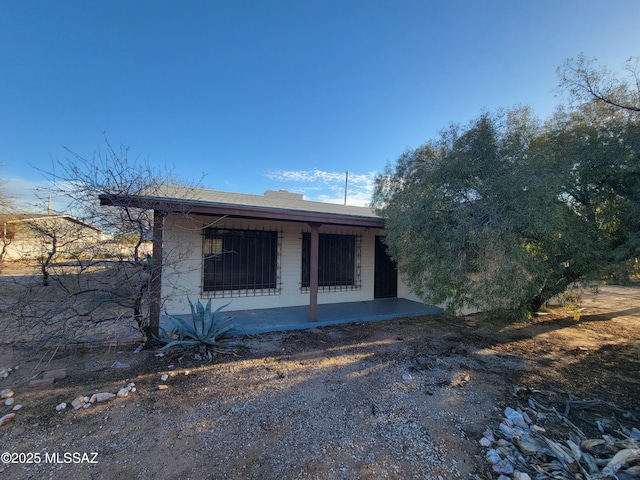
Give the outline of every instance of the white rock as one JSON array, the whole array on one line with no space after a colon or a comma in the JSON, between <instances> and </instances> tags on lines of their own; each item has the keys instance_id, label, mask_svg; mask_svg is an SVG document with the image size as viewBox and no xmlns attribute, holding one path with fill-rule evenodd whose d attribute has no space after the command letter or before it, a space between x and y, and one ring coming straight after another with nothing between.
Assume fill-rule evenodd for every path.
<instances>
[{"instance_id":1,"label":"white rock","mask_svg":"<svg viewBox=\"0 0 640 480\"><path fill-rule=\"evenodd\" d=\"M501 458L498 452L494 449L489 449L485 455L486 460L493 465L496 464L501 461Z\"/></svg>"},{"instance_id":2,"label":"white rock","mask_svg":"<svg viewBox=\"0 0 640 480\"><path fill-rule=\"evenodd\" d=\"M64 402L62 403L61 403L56 406L56 410L58 411L62 411L62 410L66 409L67 404Z\"/></svg>"},{"instance_id":3,"label":"white rock","mask_svg":"<svg viewBox=\"0 0 640 480\"><path fill-rule=\"evenodd\" d=\"M514 471L514 467L512 463L508 460L507 459L503 459L493 465L493 469L496 473L508 475L512 474Z\"/></svg>"},{"instance_id":4,"label":"white rock","mask_svg":"<svg viewBox=\"0 0 640 480\"><path fill-rule=\"evenodd\" d=\"M506 423L501 423L499 426L500 431L507 437L511 439L515 436L520 436L524 434L524 430L520 428L516 427L511 427L505 424Z\"/></svg>"},{"instance_id":5,"label":"white rock","mask_svg":"<svg viewBox=\"0 0 640 480\"><path fill-rule=\"evenodd\" d=\"M504 412L506 418L514 425L527 430L528 427L524 419L523 415L519 412L509 407L507 407Z\"/></svg>"},{"instance_id":6,"label":"white rock","mask_svg":"<svg viewBox=\"0 0 640 480\"><path fill-rule=\"evenodd\" d=\"M412 376L408 373L406 373L402 375L402 379L406 381L408 381L412 380Z\"/></svg>"},{"instance_id":7,"label":"white rock","mask_svg":"<svg viewBox=\"0 0 640 480\"><path fill-rule=\"evenodd\" d=\"M516 471L513 472L512 479L515 480L531 480L531 478L529 474L521 472L516 470Z\"/></svg>"},{"instance_id":8,"label":"white rock","mask_svg":"<svg viewBox=\"0 0 640 480\"><path fill-rule=\"evenodd\" d=\"M15 400L13 399L15 398L9 397L11 398L7 398L4 403L5 403L6 406L9 406L13 404Z\"/></svg>"},{"instance_id":9,"label":"white rock","mask_svg":"<svg viewBox=\"0 0 640 480\"><path fill-rule=\"evenodd\" d=\"M91 407L92 404L90 403L85 403L83 406L84 409L86 409L90 407Z\"/></svg>"},{"instance_id":10,"label":"white rock","mask_svg":"<svg viewBox=\"0 0 640 480\"><path fill-rule=\"evenodd\" d=\"M103 392L101 393L93 394L89 401L90 403L101 402L107 400L116 396L115 394L108 392Z\"/></svg>"},{"instance_id":11,"label":"white rock","mask_svg":"<svg viewBox=\"0 0 640 480\"><path fill-rule=\"evenodd\" d=\"M492 442L495 441L495 438L492 431L491 430L487 428L483 433L484 437L485 437L492 441Z\"/></svg>"},{"instance_id":12,"label":"white rock","mask_svg":"<svg viewBox=\"0 0 640 480\"><path fill-rule=\"evenodd\" d=\"M492 442L489 438L485 437L482 437L479 442L480 445L484 447L488 447L491 446Z\"/></svg>"},{"instance_id":13,"label":"white rock","mask_svg":"<svg viewBox=\"0 0 640 480\"><path fill-rule=\"evenodd\" d=\"M14 396L14 392L10 389L4 389L0 391L0 398L3 399L9 398Z\"/></svg>"},{"instance_id":14,"label":"white rock","mask_svg":"<svg viewBox=\"0 0 640 480\"><path fill-rule=\"evenodd\" d=\"M124 387L119 390L117 394L117 397L127 397L131 389L131 387Z\"/></svg>"},{"instance_id":15,"label":"white rock","mask_svg":"<svg viewBox=\"0 0 640 480\"><path fill-rule=\"evenodd\" d=\"M161 377L161 381L163 381L163 382L167 380L169 377L169 375L165 374L164 373Z\"/></svg>"},{"instance_id":16,"label":"white rock","mask_svg":"<svg viewBox=\"0 0 640 480\"><path fill-rule=\"evenodd\" d=\"M15 411L17 411L21 409L22 407L22 405L20 404L16 404L13 408L12 410Z\"/></svg>"},{"instance_id":17,"label":"white rock","mask_svg":"<svg viewBox=\"0 0 640 480\"><path fill-rule=\"evenodd\" d=\"M83 396L84 403L89 403L90 401L90 397L86 396L84 398Z\"/></svg>"},{"instance_id":18,"label":"white rock","mask_svg":"<svg viewBox=\"0 0 640 480\"><path fill-rule=\"evenodd\" d=\"M82 407L85 402L84 403L84 398L81 396L77 397L71 402L72 407L76 410Z\"/></svg>"}]
</instances>

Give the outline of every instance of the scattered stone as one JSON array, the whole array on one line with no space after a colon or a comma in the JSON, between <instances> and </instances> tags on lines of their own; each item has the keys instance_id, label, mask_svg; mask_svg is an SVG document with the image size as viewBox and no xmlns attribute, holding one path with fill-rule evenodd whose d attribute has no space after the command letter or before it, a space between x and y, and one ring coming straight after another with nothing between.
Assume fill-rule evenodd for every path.
<instances>
[{"instance_id":1,"label":"scattered stone","mask_svg":"<svg viewBox=\"0 0 640 480\"><path fill-rule=\"evenodd\" d=\"M169 377L169 375L165 374L164 373L161 377L161 381L165 382Z\"/></svg>"},{"instance_id":2,"label":"scattered stone","mask_svg":"<svg viewBox=\"0 0 640 480\"><path fill-rule=\"evenodd\" d=\"M121 397L120 398L128 396L129 392L131 391L132 387L128 386L120 389L117 394L117 397Z\"/></svg>"},{"instance_id":3,"label":"scattered stone","mask_svg":"<svg viewBox=\"0 0 640 480\"><path fill-rule=\"evenodd\" d=\"M56 410L58 411L62 411L62 410L66 409L67 405L64 401L56 406Z\"/></svg>"},{"instance_id":4,"label":"scattered stone","mask_svg":"<svg viewBox=\"0 0 640 480\"><path fill-rule=\"evenodd\" d=\"M491 464L494 465L501 461L501 458L498 452L494 449L489 449L485 455L486 460Z\"/></svg>"},{"instance_id":5,"label":"scattered stone","mask_svg":"<svg viewBox=\"0 0 640 480\"><path fill-rule=\"evenodd\" d=\"M402 379L406 381L408 381L412 380L412 376L408 373L406 373L402 375Z\"/></svg>"},{"instance_id":6,"label":"scattered stone","mask_svg":"<svg viewBox=\"0 0 640 480\"><path fill-rule=\"evenodd\" d=\"M21 409L22 407L22 405L20 404L16 404L13 408L12 410L15 411L17 411Z\"/></svg>"},{"instance_id":7,"label":"scattered stone","mask_svg":"<svg viewBox=\"0 0 640 480\"><path fill-rule=\"evenodd\" d=\"M135 354L139 353L143 348L143 344L141 344L132 352Z\"/></svg>"},{"instance_id":8,"label":"scattered stone","mask_svg":"<svg viewBox=\"0 0 640 480\"><path fill-rule=\"evenodd\" d=\"M497 473L507 475L511 475L514 471L514 465L507 459L503 459L493 465L493 470Z\"/></svg>"},{"instance_id":9,"label":"scattered stone","mask_svg":"<svg viewBox=\"0 0 640 480\"><path fill-rule=\"evenodd\" d=\"M67 374L66 369L55 369L57 370L53 370L44 372L43 377L44 379L51 378L58 379L62 379L66 378Z\"/></svg>"},{"instance_id":10,"label":"scattered stone","mask_svg":"<svg viewBox=\"0 0 640 480\"><path fill-rule=\"evenodd\" d=\"M13 397L14 393L11 389L4 389L0 391L0 398L3 399Z\"/></svg>"},{"instance_id":11,"label":"scattered stone","mask_svg":"<svg viewBox=\"0 0 640 480\"><path fill-rule=\"evenodd\" d=\"M71 404L75 411L76 410L80 409L84 404L84 397L82 396L77 396L71 403Z\"/></svg>"},{"instance_id":12,"label":"scattered stone","mask_svg":"<svg viewBox=\"0 0 640 480\"><path fill-rule=\"evenodd\" d=\"M12 369L11 367L2 367L4 368L0 368L0 378L7 378Z\"/></svg>"},{"instance_id":13,"label":"scattered stone","mask_svg":"<svg viewBox=\"0 0 640 480\"><path fill-rule=\"evenodd\" d=\"M88 403L92 403L105 401L116 396L117 395L109 392L105 392L101 393L93 394Z\"/></svg>"},{"instance_id":14,"label":"scattered stone","mask_svg":"<svg viewBox=\"0 0 640 480\"><path fill-rule=\"evenodd\" d=\"M10 413L0 417L0 426L2 426L14 420L14 419L16 415L15 413Z\"/></svg>"},{"instance_id":15,"label":"scattered stone","mask_svg":"<svg viewBox=\"0 0 640 480\"><path fill-rule=\"evenodd\" d=\"M83 397L84 404L85 403L89 403L90 401L90 397L87 396Z\"/></svg>"},{"instance_id":16,"label":"scattered stone","mask_svg":"<svg viewBox=\"0 0 640 480\"><path fill-rule=\"evenodd\" d=\"M189 370L185 370L184 373L185 377L186 376L190 375L190 371Z\"/></svg>"},{"instance_id":17,"label":"scattered stone","mask_svg":"<svg viewBox=\"0 0 640 480\"><path fill-rule=\"evenodd\" d=\"M31 380L28 385L29 387L34 388L39 388L43 387L48 386L54 383L55 379L55 377L46 377L48 378L37 379Z\"/></svg>"},{"instance_id":18,"label":"scattered stone","mask_svg":"<svg viewBox=\"0 0 640 480\"><path fill-rule=\"evenodd\" d=\"M522 472L516 470L516 471L513 472L512 479L515 480L531 480L531 478L529 474Z\"/></svg>"},{"instance_id":19,"label":"scattered stone","mask_svg":"<svg viewBox=\"0 0 640 480\"><path fill-rule=\"evenodd\" d=\"M509 421L514 425L527 430L528 426L524 419L523 415L519 412L509 407L505 408L505 418Z\"/></svg>"},{"instance_id":20,"label":"scattered stone","mask_svg":"<svg viewBox=\"0 0 640 480\"><path fill-rule=\"evenodd\" d=\"M158 390L165 390L169 388L168 385L163 384L159 384L161 385L158 385Z\"/></svg>"},{"instance_id":21,"label":"scattered stone","mask_svg":"<svg viewBox=\"0 0 640 480\"><path fill-rule=\"evenodd\" d=\"M483 436L490 440L492 442L496 441L495 440L495 437L492 432L491 429L487 428L483 433Z\"/></svg>"},{"instance_id":22,"label":"scattered stone","mask_svg":"<svg viewBox=\"0 0 640 480\"><path fill-rule=\"evenodd\" d=\"M15 398L9 397L11 398L7 398L4 403L7 406L9 406L13 404L15 400L13 399Z\"/></svg>"},{"instance_id":23,"label":"scattered stone","mask_svg":"<svg viewBox=\"0 0 640 480\"><path fill-rule=\"evenodd\" d=\"M90 407L91 407L92 404L90 403L85 403L83 406L84 409L86 409Z\"/></svg>"},{"instance_id":24,"label":"scattered stone","mask_svg":"<svg viewBox=\"0 0 640 480\"><path fill-rule=\"evenodd\" d=\"M484 447L488 447L491 446L492 442L491 440L486 437L482 437L480 441L479 442L480 445Z\"/></svg>"},{"instance_id":25,"label":"scattered stone","mask_svg":"<svg viewBox=\"0 0 640 480\"><path fill-rule=\"evenodd\" d=\"M563 420L571 430L567 435L577 436L581 441L577 442L570 439L554 440L544 435L546 429L532 424L528 414L507 407L504 411L504 418L495 433L499 437L496 442L492 429L486 429L478 443L487 449L485 457L494 472L501 475L497 478L516 480L531 480L530 474L515 470L516 465L523 469L529 468L541 475L534 478L572 479L579 478L570 472L589 472L590 478L633 478L640 477L640 468L637 464L640 460L640 431L617 431L623 438L617 438L604 434L601 439L587 439L582 432L565 417L553 409L558 419ZM535 410L539 407L546 411L552 411L530 398L528 411L533 418L542 415ZM497 446L493 449L494 441Z\"/></svg>"}]
</instances>

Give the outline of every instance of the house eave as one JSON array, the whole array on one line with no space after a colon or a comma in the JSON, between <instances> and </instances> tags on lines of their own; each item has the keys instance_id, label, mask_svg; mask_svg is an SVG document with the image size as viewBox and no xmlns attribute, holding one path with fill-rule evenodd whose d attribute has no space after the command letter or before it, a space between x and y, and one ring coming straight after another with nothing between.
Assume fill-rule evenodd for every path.
<instances>
[{"instance_id":1,"label":"house eave","mask_svg":"<svg viewBox=\"0 0 640 480\"><path fill-rule=\"evenodd\" d=\"M328 225L337 225L370 228L384 228L384 219L380 217L321 212L316 211L221 203L215 202L158 197L143 197L139 196L123 197L116 197L101 195L100 200L101 205L108 206L127 205L131 207L147 209L167 213L195 214L209 216L225 216L236 218L256 219L305 223L316 223Z\"/></svg>"}]
</instances>

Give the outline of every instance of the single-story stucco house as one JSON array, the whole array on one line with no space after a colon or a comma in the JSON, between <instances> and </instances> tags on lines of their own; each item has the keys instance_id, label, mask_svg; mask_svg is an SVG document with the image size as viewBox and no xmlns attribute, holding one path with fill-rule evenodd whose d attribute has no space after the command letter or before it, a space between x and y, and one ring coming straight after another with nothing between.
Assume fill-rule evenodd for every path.
<instances>
[{"instance_id":1,"label":"single-story stucco house","mask_svg":"<svg viewBox=\"0 0 640 480\"><path fill-rule=\"evenodd\" d=\"M69 215L19 214L0 214L0 256L6 260L20 260L38 258L50 251L54 242L60 254L74 254L99 241L103 232L100 228L82 221Z\"/></svg>"},{"instance_id":2,"label":"single-story stucco house","mask_svg":"<svg viewBox=\"0 0 640 480\"><path fill-rule=\"evenodd\" d=\"M394 262L388 256L382 239L384 235L384 220L369 208L303 200L303 195L282 191L266 191L264 195L252 195L164 185L158 192L126 198L128 206L154 209L154 239L151 322L152 327L158 324L161 311L174 315L189 314L190 308L187 299L215 299L214 307L232 301L228 311L254 311L287 307L305 307L306 322L323 321L318 316L318 306L372 301L385 298L402 298L417 302L417 298L398 276ZM101 196L102 205L116 205L123 199Z\"/></svg>"}]
</instances>

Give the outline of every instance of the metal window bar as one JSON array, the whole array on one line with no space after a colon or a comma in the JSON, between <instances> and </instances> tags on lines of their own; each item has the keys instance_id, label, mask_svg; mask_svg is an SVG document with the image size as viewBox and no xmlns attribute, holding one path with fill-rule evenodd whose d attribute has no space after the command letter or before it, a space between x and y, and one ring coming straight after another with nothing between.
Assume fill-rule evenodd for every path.
<instances>
[{"instance_id":1,"label":"metal window bar","mask_svg":"<svg viewBox=\"0 0 640 480\"><path fill-rule=\"evenodd\" d=\"M361 288L361 235L357 234L331 233L320 233L319 238L319 277L318 282L319 290L324 292L335 291L357 290ZM301 287L302 291L307 291L310 287L310 232L302 232L302 258Z\"/></svg>"},{"instance_id":2,"label":"metal window bar","mask_svg":"<svg viewBox=\"0 0 640 480\"><path fill-rule=\"evenodd\" d=\"M281 285L281 270L280 259L281 235L278 230L269 230L226 228L203 228L203 277L202 292L214 297L252 296L279 294Z\"/></svg>"}]
</instances>

